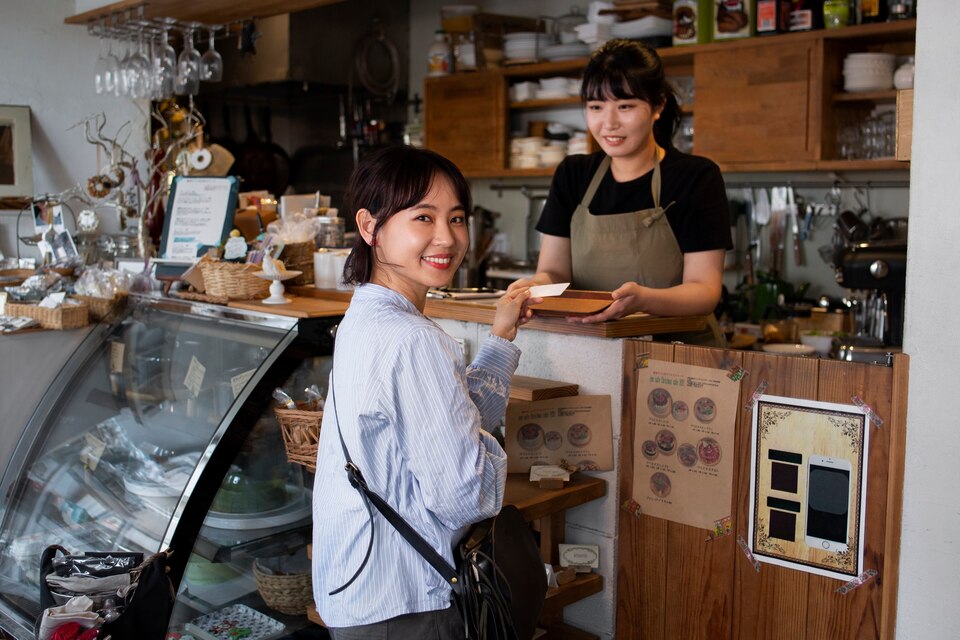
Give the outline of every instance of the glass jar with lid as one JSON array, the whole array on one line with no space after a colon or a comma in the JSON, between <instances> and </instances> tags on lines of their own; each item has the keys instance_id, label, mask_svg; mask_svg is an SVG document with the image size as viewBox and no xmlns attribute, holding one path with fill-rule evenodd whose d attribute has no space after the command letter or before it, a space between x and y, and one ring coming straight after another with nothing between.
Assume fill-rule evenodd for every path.
<instances>
[{"instance_id":1,"label":"glass jar with lid","mask_svg":"<svg viewBox=\"0 0 960 640\"><path fill-rule=\"evenodd\" d=\"M343 218L331 216L318 216L316 219L317 228L316 239L316 246L319 248L339 248L344 246L344 242L345 222Z\"/></svg>"}]
</instances>

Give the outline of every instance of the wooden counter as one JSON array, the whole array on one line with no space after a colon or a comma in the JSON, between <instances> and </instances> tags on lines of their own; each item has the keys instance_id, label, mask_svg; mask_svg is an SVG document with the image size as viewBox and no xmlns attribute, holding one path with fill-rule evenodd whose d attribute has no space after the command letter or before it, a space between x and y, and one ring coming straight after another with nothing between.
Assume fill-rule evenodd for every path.
<instances>
[{"instance_id":1,"label":"wooden counter","mask_svg":"<svg viewBox=\"0 0 960 640\"><path fill-rule=\"evenodd\" d=\"M572 323L563 318L544 318L534 317L524 328L556 333L612 338L631 337L667 333L677 333L704 330L707 325L707 316L664 317L638 313L617 320L600 323L586 324ZM495 313L496 300L492 299L470 300L442 300L428 299L424 313L430 317L488 324L492 324ZM336 290L319 290L310 286L289 287L290 293L307 298L324 300L349 301L350 293Z\"/></svg>"},{"instance_id":2,"label":"wooden counter","mask_svg":"<svg viewBox=\"0 0 960 640\"><path fill-rule=\"evenodd\" d=\"M228 303L228 307L255 311L290 317L303 318L311 318L339 316L344 314L348 306L348 302L343 302L296 295L289 297L291 302L283 305L265 304L260 300L235 300Z\"/></svg>"}]
</instances>

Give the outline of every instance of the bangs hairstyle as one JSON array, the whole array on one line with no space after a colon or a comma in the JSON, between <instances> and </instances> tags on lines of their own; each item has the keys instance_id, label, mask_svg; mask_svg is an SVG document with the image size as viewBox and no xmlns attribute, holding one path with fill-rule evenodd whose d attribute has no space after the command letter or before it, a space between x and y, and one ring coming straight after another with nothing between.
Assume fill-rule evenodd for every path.
<instances>
[{"instance_id":1,"label":"bangs hairstyle","mask_svg":"<svg viewBox=\"0 0 960 640\"><path fill-rule=\"evenodd\" d=\"M616 39L607 42L592 55L585 69L580 94L582 102L637 99L649 104L653 109L662 108L660 118L654 123L654 135L657 143L662 147L672 147L672 138L680 123L681 113L673 90L666 79L661 59L651 47L639 41Z\"/></svg>"},{"instance_id":2,"label":"bangs hairstyle","mask_svg":"<svg viewBox=\"0 0 960 640\"><path fill-rule=\"evenodd\" d=\"M441 177L449 180L459 202L468 214L472 208L472 200L468 183L456 165L444 157L432 151L406 146L392 146L378 151L363 159L354 170L348 183L345 198L348 213L354 218L360 209L368 209L375 221L372 238L376 239L380 230L390 217L421 202L429 193L430 188L436 178ZM365 242L359 233L344 266L343 279L345 283L358 285L370 282L376 258L373 248Z\"/></svg>"}]
</instances>

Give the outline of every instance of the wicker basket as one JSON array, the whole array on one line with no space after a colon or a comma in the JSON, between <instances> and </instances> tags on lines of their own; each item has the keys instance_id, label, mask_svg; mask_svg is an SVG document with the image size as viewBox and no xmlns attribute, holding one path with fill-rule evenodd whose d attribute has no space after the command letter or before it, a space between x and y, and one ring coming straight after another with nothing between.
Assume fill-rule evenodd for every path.
<instances>
[{"instance_id":1,"label":"wicker basket","mask_svg":"<svg viewBox=\"0 0 960 640\"><path fill-rule=\"evenodd\" d=\"M36 304L27 304L11 302L7 302L5 309L5 314L11 316L23 316L33 318L45 329L70 329L83 327L89 324L89 310L87 305L83 303L75 304L66 304L53 308L41 307Z\"/></svg>"},{"instance_id":2,"label":"wicker basket","mask_svg":"<svg viewBox=\"0 0 960 640\"><path fill-rule=\"evenodd\" d=\"M279 257L282 261L288 270L297 270L303 273L290 281L291 285L308 285L314 283L314 269L313 254L315 250L315 246L313 242L304 242L300 243L286 244Z\"/></svg>"},{"instance_id":3,"label":"wicker basket","mask_svg":"<svg viewBox=\"0 0 960 640\"><path fill-rule=\"evenodd\" d=\"M306 410L306 408L290 409L284 409L276 408L274 412L279 423L288 460L302 465L312 472L315 471L319 436L323 415L323 411Z\"/></svg>"},{"instance_id":4,"label":"wicker basket","mask_svg":"<svg viewBox=\"0 0 960 640\"><path fill-rule=\"evenodd\" d=\"M89 309L89 315L91 322L98 322L107 318L116 312L122 310L126 303L127 297L127 293L119 293L111 298L105 298L92 296L76 295L73 298L86 304Z\"/></svg>"},{"instance_id":5,"label":"wicker basket","mask_svg":"<svg viewBox=\"0 0 960 640\"><path fill-rule=\"evenodd\" d=\"M202 261L197 264L203 276L205 292L210 296L241 300L262 298L267 296L270 282L252 275L260 271L259 266L245 263L236 263L217 261Z\"/></svg>"},{"instance_id":6,"label":"wicker basket","mask_svg":"<svg viewBox=\"0 0 960 640\"><path fill-rule=\"evenodd\" d=\"M283 613L291 615L306 615L307 607L313 604L311 572L288 574L270 574L265 572L260 568L257 559L253 564L253 570L258 590L265 603L271 608Z\"/></svg>"},{"instance_id":7,"label":"wicker basket","mask_svg":"<svg viewBox=\"0 0 960 640\"><path fill-rule=\"evenodd\" d=\"M33 269L4 269L0 271L0 285L5 286L17 286L23 283L23 281L37 272Z\"/></svg>"}]
</instances>

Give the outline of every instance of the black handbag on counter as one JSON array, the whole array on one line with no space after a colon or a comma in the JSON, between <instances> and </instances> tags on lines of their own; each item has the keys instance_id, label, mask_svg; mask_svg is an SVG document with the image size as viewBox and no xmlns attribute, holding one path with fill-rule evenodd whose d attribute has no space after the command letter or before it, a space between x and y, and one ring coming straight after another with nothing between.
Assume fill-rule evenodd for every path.
<instances>
[{"instance_id":1,"label":"black handbag on counter","mask_svg":"<svg viewBox=\"0 0 960 640\"><path fill-rule=\"evenodd\" d=\"M93 599L97 608L102 608L107 597L114 598L118 617L103 622L100 628L99 638L150 640L164 640L175 596L173 586L167 574L167 560L172 553L169 549L144 559L143 553L115 552L87 552L81 555L71 555L63 546L51 545L44 550L40 559L40 596L41 614L36 626L38 631L47 608L60 605L75 595L87 595ZM48 583L47 577L53 575L62 577L79 576L100 578L129 572L131 586L124 596L66 592L62 590L53 591Z\"/></svg>"},{"instance_id":2,"label":"black handbag on counter","mask_svg":"<svg viewBox=\"0 0 960 640\"><path fill-rule=\"evenodd\" d=\"M340 431L335 395L331 386L338 432L346 463L345 468L351 485L360 493L371 519L370 539L364 559L351 579L330 593L334 595L349 587L365 567L372 551L374 530L371 503L404 538L450 585L463 620L468 640L529 640L533 637L545 599L547 588L546 572L534 536L519 510L512 505L504 505L496 516L474 524L458 545L455 555L456 567L451 566L409 523L376 493L369 489L360 471L352 461Z\"/></svg>"}]
</instances>

